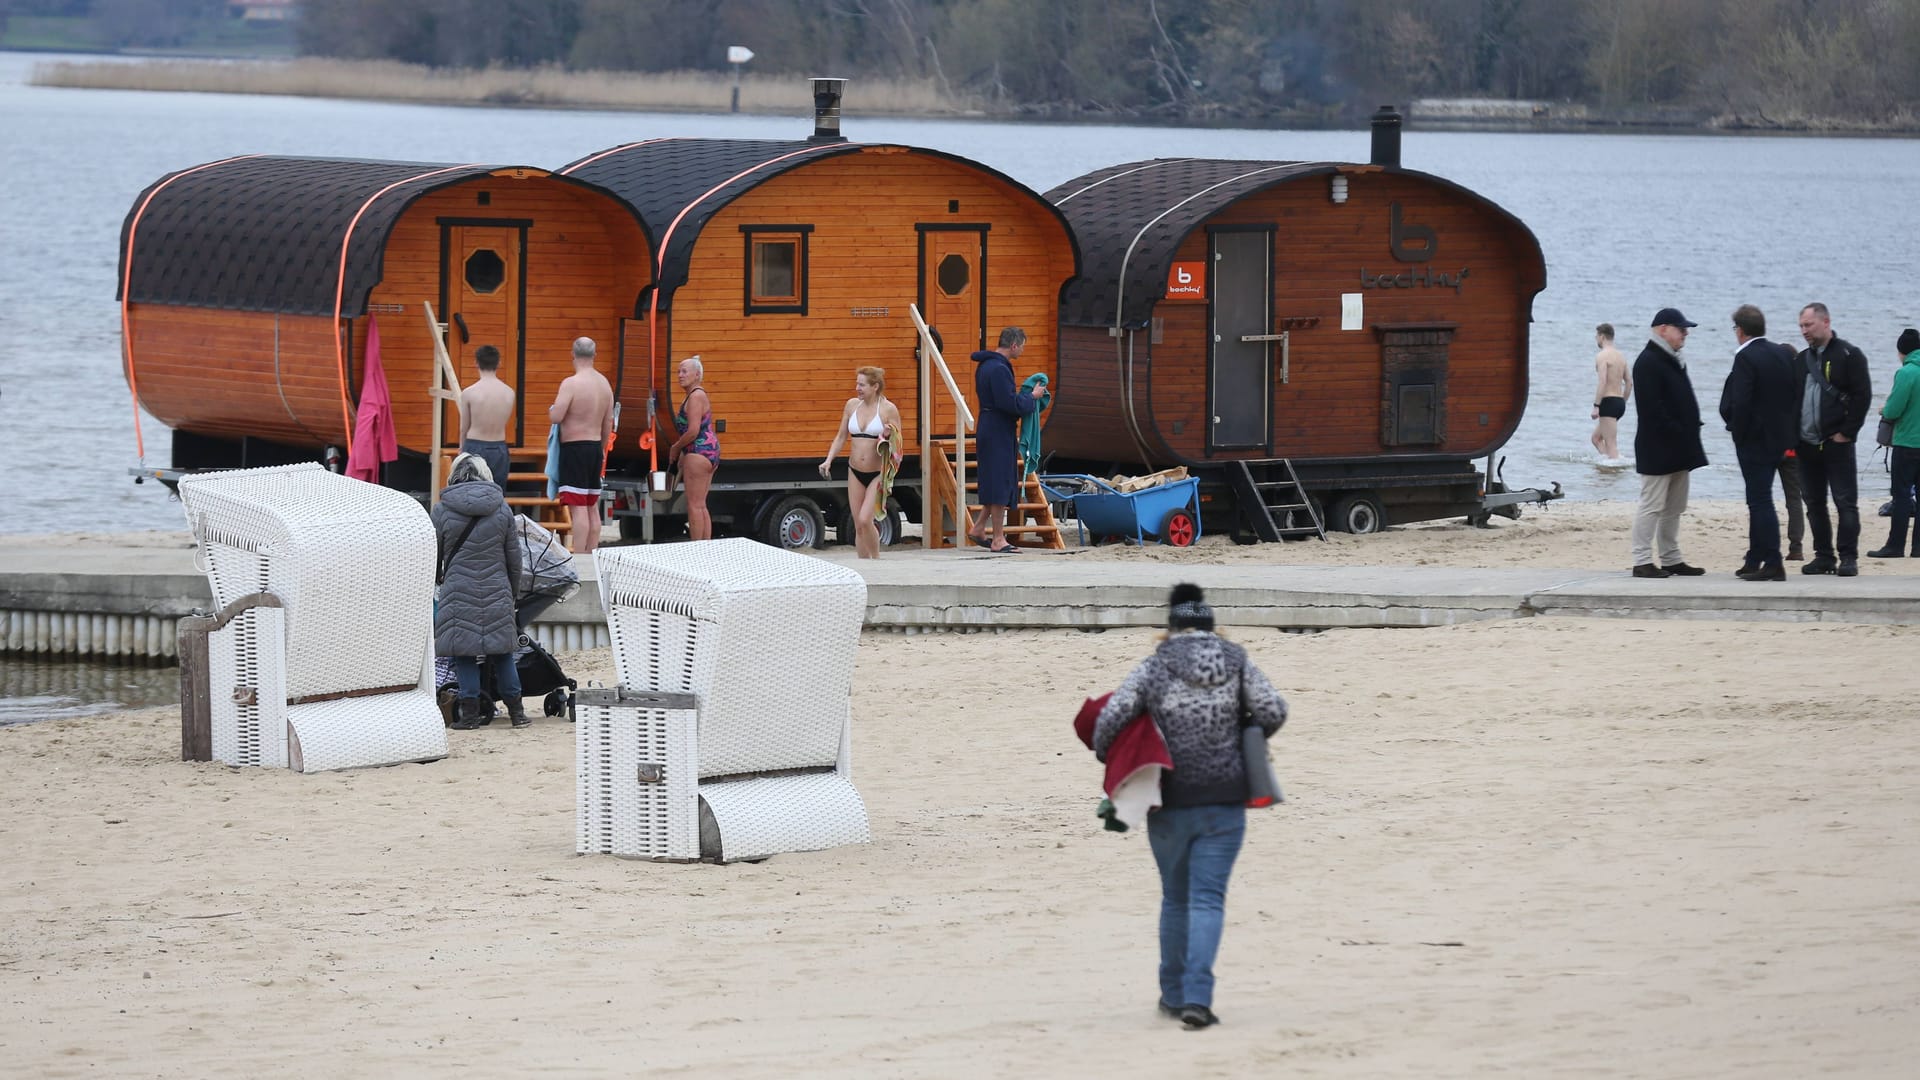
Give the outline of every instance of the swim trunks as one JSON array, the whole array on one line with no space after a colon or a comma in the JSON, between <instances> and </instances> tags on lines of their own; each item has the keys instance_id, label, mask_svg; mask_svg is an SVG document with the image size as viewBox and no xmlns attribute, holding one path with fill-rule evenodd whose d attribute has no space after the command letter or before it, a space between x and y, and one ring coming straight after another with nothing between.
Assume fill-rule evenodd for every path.
<instances>
[{"instance_id":1,"label":"swim trunks","mask_svg":"<svg viewBox=\"0 0 1920 1080\"><path fill-rule=\"evenodd\" d=\"M604 457L602 445L598 440L564 441L560 446L560 463L558 497L560 503L570 506L592 506L599 501L602 489L601 469Z\"/></svg>"},{"instance_id":2,"label":"swim trunks","mask_svg":"<svg viewBox=\"0 0 1920 1080\"><path fill-rule=\"evenodd\" d=\"M487 464L494 482L504 491L506 487L510 468L510 455L508 443L501 441L487 441L468 439L462 442L461 447L462 451L478 457Z\"/></svg>"},{"instance_id":3,"label":"swim trunks","mask_svg":"<svg viewBox=\"0 0 1920 1080\"><path fill-rule=\"evenodd\" d=\"M1625 415L1626 399L1622 397L1603 397L1599 405L1599 413L1602 418L1622 419Z\"/></svg>"}]
</instances>

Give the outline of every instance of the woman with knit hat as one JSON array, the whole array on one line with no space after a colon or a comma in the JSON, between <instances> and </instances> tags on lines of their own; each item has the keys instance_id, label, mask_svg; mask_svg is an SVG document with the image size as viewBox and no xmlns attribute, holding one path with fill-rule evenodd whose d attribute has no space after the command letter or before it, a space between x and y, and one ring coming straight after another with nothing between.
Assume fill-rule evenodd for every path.
<instances>
[{"instance_id":1,"label":"woman with knit hat","mask_svg":"<svg viewBox=\"0 0 1920 1080\"><path fill-rule=\"evenodd\" d=\"M1211 1008L1214 984L1213 967L1224 925L1224 898L1232 868L1244 838L1248 781L1242 749L1241 727L1258 725L1269 738L1286 721L1287 705L1241 647L1216 635L1214 615L1198 585L1181 583L1171 591L1167 635L1152 655L1136 667L1109 699L1096 722L1092 745L1102 760L1123 728L1143 712L1151 715L1161 731L1174 767L1163 779L1161 807L1148 815L1148 837L1163 885L1160 921L1159 1011L1197 1030L1219 1022Z\"/></svg>"}]
</instances>

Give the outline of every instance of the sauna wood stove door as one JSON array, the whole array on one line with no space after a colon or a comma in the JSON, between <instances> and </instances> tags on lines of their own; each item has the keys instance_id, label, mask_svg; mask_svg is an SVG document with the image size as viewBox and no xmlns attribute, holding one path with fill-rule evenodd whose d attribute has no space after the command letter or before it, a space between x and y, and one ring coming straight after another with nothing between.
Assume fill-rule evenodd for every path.
<instances>
[{"instance_id":1,"label":"sauna wood stove door","mask_svg":"<svg viewBox=\"0 0 1920 1080\"><path fill-rule=\"evenodd\" d=\"M1273 393L1271 360L1273 231L1266 227L1242 228L1224 227L1210 231L1209 343L1209 451L1269 447Z\"/></svg>"},{"instance_id":2,"label":"sauna wood stove door","mask_svg":"<svg viewBox=\"0 0 1920 1080\"><path fill-rule=\"evenodd\" d=\"M499 377L517 391L516 413L508 428L508 442L517 447L525 442L527 404L524 397L525 370L526 234L531 222L522 220L441 218L440 222L442 241L441 313L448 324L448 346L463 388L479 378L472 354L482 345L492 344L502 353ZM450 403L446 408L447 445L458 444L459 415Z\"/></svg>"},{"instance_id":3,"label":"sauna wood stove door","mask_svg":"<svg viewBox=\"0 0 1920 1080\"><path fill-rule=\"evenodd\" d=\"M920 308L929 326L941 333L943 355L955 380L977 413L973 392L973 366L968 358L973 351L989 347L986 302L987 244L990 225L970 223L918 224L920 236ZM934 435L951 435L955 426L954 412L943 387L934 393Z\"/></svg>"}]
</instances>

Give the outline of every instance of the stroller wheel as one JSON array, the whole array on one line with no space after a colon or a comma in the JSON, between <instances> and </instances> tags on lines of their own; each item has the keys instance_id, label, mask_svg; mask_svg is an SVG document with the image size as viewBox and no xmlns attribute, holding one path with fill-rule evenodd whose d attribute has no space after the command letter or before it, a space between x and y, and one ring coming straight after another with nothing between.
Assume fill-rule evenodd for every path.
<instances>
[{"instance_id":1,"label":"stroller wheel","mask_svg":"<svg viewBox=\"0 0 1920 1080\"><path fill-rule=\"evenodd\" d=\"M545 696L543 703L543 712L546 717L558 717L568 712L568 692L564 689L556 689Z\"/></svg>"}]
</instances>

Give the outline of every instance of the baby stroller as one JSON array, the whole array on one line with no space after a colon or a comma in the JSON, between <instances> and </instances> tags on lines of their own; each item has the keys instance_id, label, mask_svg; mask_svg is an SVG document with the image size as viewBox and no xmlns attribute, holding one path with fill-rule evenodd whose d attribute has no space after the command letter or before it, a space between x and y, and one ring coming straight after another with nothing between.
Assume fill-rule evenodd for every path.
<instances>
[{"instance_id":1,"label":"baby stroller","mask_svg":"<svg viewBox=\"0 0 1920 1080\"><path fill-rule=\"evenodd\" d=\"M514 661L522 686L522 698L542 697L542 711L547 717L572 716L571 705L577 682L567 676L555 658L527 631L533 621L553 606L570 598L579 588L579 578L572 565L570 554L549 531L525 516L516 516L515 523L521 543L521 569L516 585L515 625L520 632ZM443 714L451 718L451 702L458 696L452 657L437 657L436 678ZM481 684L491 720L498 693L490 665L481 665Z\"/></svg>"}]
</instances>

